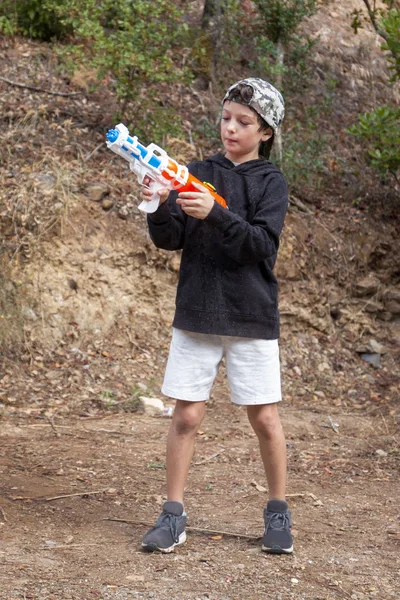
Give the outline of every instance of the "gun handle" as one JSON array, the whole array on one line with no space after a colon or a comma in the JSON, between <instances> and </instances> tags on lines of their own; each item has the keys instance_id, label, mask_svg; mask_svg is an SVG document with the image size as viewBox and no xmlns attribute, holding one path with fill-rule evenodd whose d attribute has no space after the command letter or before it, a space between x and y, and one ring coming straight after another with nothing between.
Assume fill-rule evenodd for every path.
<instances>
[{"instance_id":1,"label":"gun handle","mask_svg":"<svg viewBox=\"0 0 400 600\"><path fill-rule=\"evenodd\" d=\"M160 203L160 199L157 193L157 196L150 201L143 201L138 205L138 209L143 212L150 214L155 212L158 208Z\"/></svg>"},{"instance_id":2,"label":"gun handle","mask_svg":"<svg viewBox=\"0 0 400 600\"><path fill-rule=\"evenodd\" d=\"M149 214L154 213L158 208L160 204L160 198L158 192L158 190L168 187L166 184L159 183L156 181L152 180L149 187L153 192L152 199L149 201L145 201L147 200L142 201L138 207L141 211Z\"/></svg>"}]
</instances>

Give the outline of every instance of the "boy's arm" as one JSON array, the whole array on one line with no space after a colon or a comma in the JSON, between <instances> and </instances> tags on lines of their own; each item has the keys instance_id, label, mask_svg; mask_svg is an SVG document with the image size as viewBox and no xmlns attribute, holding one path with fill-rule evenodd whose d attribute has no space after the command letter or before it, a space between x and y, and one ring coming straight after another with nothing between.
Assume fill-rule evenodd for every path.
<instances>
[{"instance_id":1,"label":"boy's arm","mask_svg":"<svg viewBox=\"0 0 400 600\"><path fill-rule=\"evenodd\" d=\"M182 248L184 243L185 227L187 217L176 203L178 192L172 191L169 195L167 201L160 205L156 212L147 215L147 220L150 236L156 247L168 250L177 250Z\"/></svg>"},{"instance_id":2,"label":"boy's arm","mask_svg":"<svg viewBox=\"0 0 400 600\"><path fill-rule=\"evenodd\" d=\"M281 174L274 174L267 183L265 194L258 204L251 224L238 215L224 209L215 203L211 211L205 220L223 233L222 248L225 253L239 264L255 264L277 254L279 243L279 239L288 206L288 193L286 181Z\"/></svg>"}]
</instances>

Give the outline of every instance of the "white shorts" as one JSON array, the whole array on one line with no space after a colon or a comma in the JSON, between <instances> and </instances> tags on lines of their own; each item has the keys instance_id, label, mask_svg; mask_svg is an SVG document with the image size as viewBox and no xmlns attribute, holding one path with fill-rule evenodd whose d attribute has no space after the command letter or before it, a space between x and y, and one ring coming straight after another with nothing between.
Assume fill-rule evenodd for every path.
<instances>
[{"instance_id":1,"label":"white shorts","mask_svg":"<svg viewBox=\"0 0 400 600\"><path fill-rule=\"evenodd\" d=\"M221 360L225 357L226 368L232 403L243 405L257 405L275 403L282 400L281 391L279 349L278 340L268 340L194 333L173 328L172 340L162 389L162 393L174 399L190 401L204 401L209 399L211 389L219 368Z\"/></svg>"}]
</instances>

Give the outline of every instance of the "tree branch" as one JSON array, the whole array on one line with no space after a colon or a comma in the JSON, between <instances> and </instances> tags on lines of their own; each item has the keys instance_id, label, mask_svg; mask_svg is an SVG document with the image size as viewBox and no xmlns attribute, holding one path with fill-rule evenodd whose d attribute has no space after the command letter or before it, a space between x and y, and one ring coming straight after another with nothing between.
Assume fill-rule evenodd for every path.
<instances>
[{"instance_id":1,"label":"tree branch","mask_svg":"<svg viewBox=\"0 0 400 600\"><path fill-rule=\"evenodd\" d=\"M371 22L377 34L381 37L387 42L388 41L388 37L387 33L378 26L376 19L376 10L371 8L371 5L369 0L363 0L364 3L367 9L368 14Z\"/></svg>"},{"instance_id":2,"label":"tree branch","mask_svg":"<svg viewBox=\"0 0 400 600\"><path fill-rule=\"evenodd\" d=\"M10 85L23 88L29 89L33 91L59 96L67 97L74 96L82 94L82 92L75 92L67 93L48 90L41 88L17 82L15 82L4 77L0 76L0 80L1 80Z\"/></svg>"}]
</instances>

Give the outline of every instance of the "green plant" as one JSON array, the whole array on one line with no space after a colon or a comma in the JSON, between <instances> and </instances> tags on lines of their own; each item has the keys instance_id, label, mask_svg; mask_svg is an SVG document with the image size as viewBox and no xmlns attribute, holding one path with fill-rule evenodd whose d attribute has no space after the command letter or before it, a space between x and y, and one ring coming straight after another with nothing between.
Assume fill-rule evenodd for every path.
<instances>
[{"instance_id":1,"label":"green plant","mask_svg":"<svg viewBox=\"0 0 400 600\"><path fill-rule=\"evenodd\" d=\"M123 407L125 412L137 412L140 406L140 397L144 394L143 390L138 386L134 386L131 391L131 394L128 400L123 403Z\"/></svg>"},{"instance_id":2,"label":"green plant","mask_svg":"<svg viewBox=\"0 0 400 600\"><path fill-rule=\"evenodd\" d=\"M362 114L358 116L358 122L347 130L347 131L365 144L367 160L370 166L378 170L381 175L386 176L389 172L398 180L398 172L400 168L400 109L392 106L382 106L369 113Z\"/></svg>"},{"instance_id":3,"label":"green plant","mask_svg":"<svg viewBox=\"0 0 400 600\"><path fill-rule=\"evenodd\" d=\"M255 5L259 11L255 21L256 35L255 42L259 65L271 76L279 82L284 76L296 86L305 81L305 76L308 71L308 58L316 42L307 36L298 33L298 28L303 19L315 13L317 9L317 0L255 0Z\"/></svg>"},{"instance_id":4,"label":"green plant","mask_svg":"<svg viewBox=\"0 0 400 600\"><path fill-rule=\"evenodd\" d=\"M109 410L114 408L117 406L117 402L114 393L110 390L105 390L105 391L101 393L99 398L101 403L104 407L105 409Z\"/></svg>"},{"instance_id":5,"label":"green plant","mask_svg":"<svg viewBox=\"0 0 400 600\"><path fill-rule=\"evenodd\" d=\"M353 135L363 143L368 163L385 178L389 172L398 182L398 173L400 166L400 110L397 106L388 105L379 106L372 111L358 116L358 123L349 128L348 132ZM367 10L367 16L363 10L356 10L352 12L353 20L351 25L356 33L363 25L365 21L369 21L383 40L381 47L387 54L388 66L392 73L390 81L393 83L400 80L400 8L394 7L394 0L384 0L385 8L377 6L375 0L371 3L367 0L363 0Z\"/></svg>"},{"instance_id":6,"label":"green plant","mask_svg":"<svg viewBox=\"0 0 400 600\"><path fill-rule=\"evenodd\" d=\"M171 107L162 107L157 104L156 100L152 99L151 95L143 101L137 111L137 116L134 122L128 121L127 125L140 139L147 143L157 139L162 146L168 153L168 148L164 140L169 136L180 138L183 130L181 116ZM123 116L121 114L121 121Z\"/></svg>"},{"instance_id":7,"label":"green plant","mask_svg":"<svg viewBox=\"0 0 400 600\"><path fill-rule=\"evenodd\" d=\"M11 17L11 18L5 15L0 13L0 33L2 33L8 36L14 36L17 30L17 26L15 22L15 19Z\"/></svg>"},{"instance_id":8,"label":"green plant","mask_svg":"<svg viewBox=\"0 0 400 600\"><path fill-rule=\"evenodd\" d=\"M264 29L264 33L266 37L276 44L281 40L287 43L295 36L298 26L305 17L310 16L317 10L317 0L255 0L255 4L258 9L260 18Z\"/></svg>"},{"instance_id":9,"label":"green plant","mask_svg":"<svg viewBox=\"0 0 400 600\"><path fill-rule=\"evenodd\" d=\"M388 52L388 58L389 68L393 71L392 82L400 79L400 9L396 8L388 11L381 19L381 23L386 35L384 42L382 44L382 50Z\"/></svg>"},{"instance_id":10,"label":"green plant","mask_svg":"<svg viewBox=\"0 0 400 600\"><path fill-rule=\"evenodd\" d=\"M182 17L182 12L172 0L77 0L6 0L0 10L0 25L3 31L12 31L44 40L62 40L62 44L57 44L56 49L67 71L72 73L82 65L96 74L98 81L108 80L113 86L124 113L128 102L133 102L135 114L141 114L144 105L148 117L143 126L149 135L149 126L158 135L165 133L174 135L179 127L179 122L171 123L157 108L156 98L152 98L153 111L149 110L149 93L156 95L159 84L172 84L190 81L190 72L175 49L186 44L188 28Z\"/></svg>"},{"instance_id":11,"label":"green plant","mask_svg":"<svg viewBox=\"0 0 400 600\"><path fill-rule=\"evenodd\" d=\"M65 5L65 0L58 3L53 0L4 0L0 9L0 30L6 34L11 34L20 33L26 36L39 39L45 41L49 41L54 38L59 39L65 37L71 33L71 27L63 23L63 22L56 4Z\"/></svg>"},{"instance_id":12,"label":"green plant","mask_svg":"<svg viewBox=\"0 0 400 600\"><path fill-rule=\"evenodd\" d=\"M323 136L301 137L294 130L285 136L285 143L283 153L283 167L290 189L299 193L301 192L301 186L305 183L317 189L320 182L320 175L324 162L323 157L323 153L326 147L326 141Z\"/></svg>"}]
</instances>

